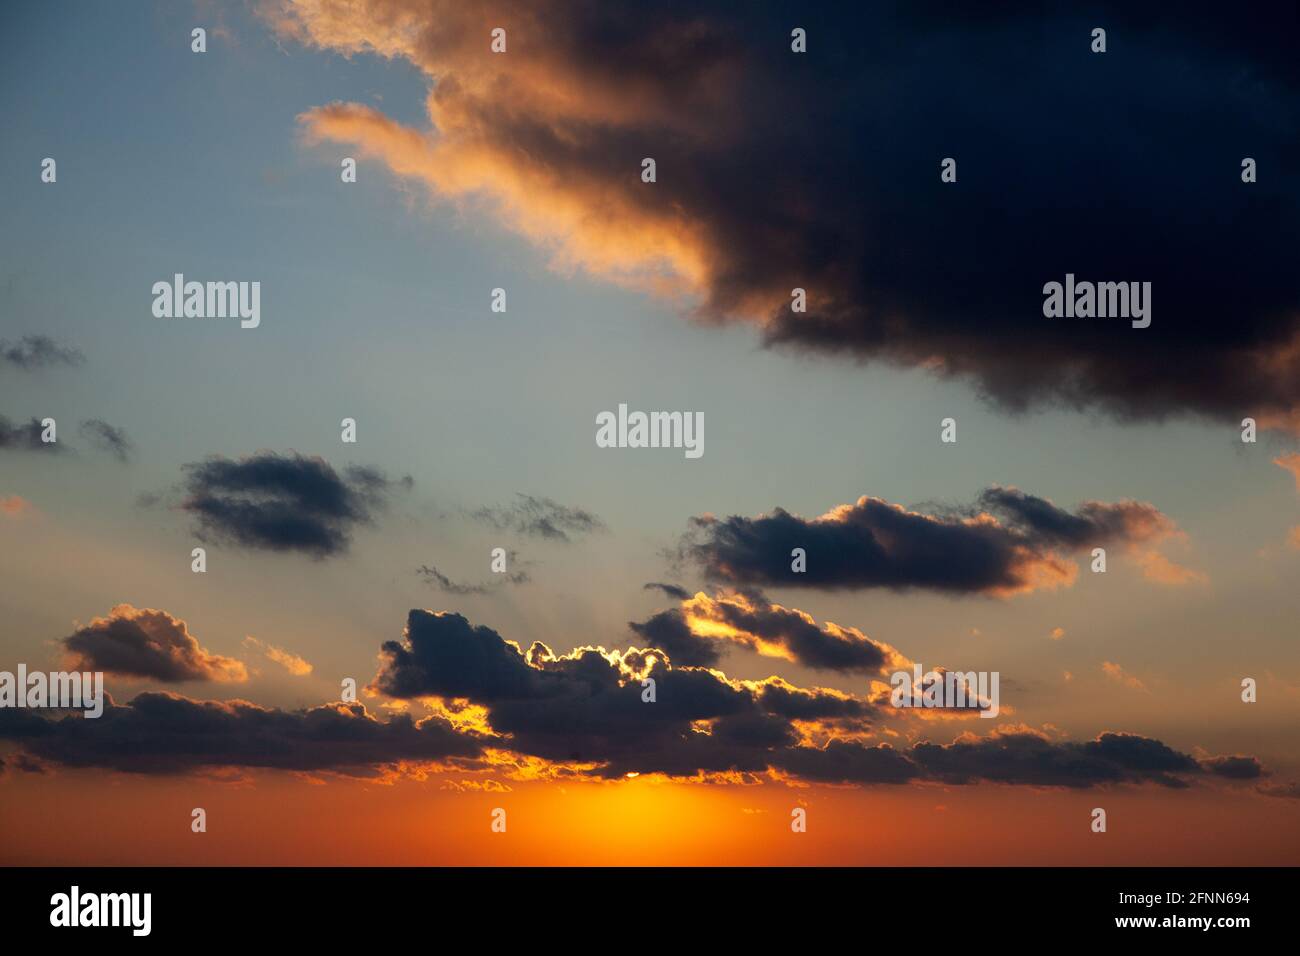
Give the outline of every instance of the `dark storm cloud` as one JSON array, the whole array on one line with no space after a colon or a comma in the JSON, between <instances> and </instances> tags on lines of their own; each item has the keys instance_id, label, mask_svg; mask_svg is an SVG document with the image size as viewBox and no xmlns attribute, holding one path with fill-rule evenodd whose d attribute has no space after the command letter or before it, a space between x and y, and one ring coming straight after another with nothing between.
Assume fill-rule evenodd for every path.
<instances>
[{"instance_id":1,"label":"dark storm cloud","mask_svg":"<svg viewBox=\"0 0 1300 956\"><path fill-rule=\"evenodd\" d=\"M955 593L1009 594L1070 582L1076 570L1068 557L1096 545L1153 543L1178 533L1174 523L1151 505L1132 501L1115 503L1087 502L1072 514L1047 501L1011 488L987 489L976 507L925 514L865 495L852 505L842 505L815 519L804 519L779 508L761 517L695 518L680 547L681 555L698 563L709 578L737 585L777 585L834 589L884 587L898 590L916 587ZM806 571L793 572L791 553L797 547L806 551Z\"/></svg>"},{"instance_id":2,"label":"dark storm cloud","mask_svg":"<svg viewBox=\"0 0 1300 956\"><path fill-rule=\"evenodd\" d=\"M628 622L629 628L647 643L666 652L673 664L678 667L691 666L711 667L720 662L723 644L711 638L697 636L691 630L682 611L678 609L669 609L655 614L644 622Z\"/></svg>"},{"instance_id":3,"label":"dark storm cloud","mask_svg":"<svg viewBox=\"0 0 1300 956\"><path fill-rule=\"evenodd\" d=\"M43 427L40 420L34 417L24 424L12 424L10 420L0 414L0 450L23 450L41 452L62 452L65 446L58 442L43 442L41 438Z\"/></svg>"},{"instance_id":4,"label":"dark storm cloud","mask_svg":"<svg viewBox=\"0 0 1300 956\"><path fill-rule=\"evenodd\" d=\"M1278 4L1244 17L1208 1L1163 6L1104 1L1083 12L1027 0L972 11L967 4L895 2L794 9L784 3L664 2L651 18L635 8L578 0L464 6L451 0L361 0L345 9L306 3L269 18L284 35L343 52L372 49L409 60L437 83L426 136L358 103L324 105L299 117L310 140L352 144L443 196L496 195L509 225L599 275L694 296L701 318L749 320L771 344L935 371L972 382L983 395L1012 410L1048 404L1100 407L1122 418L1159 418L1176 412L1300 425L1300 293L1291 253L1300 243L1300 139L1290 118L1300 109L1300 13ZM1044 318L1043 285L1068 273L1085 281L1152 282L1152 325L1134 330L1126 320ZM509 74L481 52L482 22L512 24ZM654 185L640 183L637 163L651 153L659 164ZM790 52L793 25L807 29L807 53ZM1108 30L1108 52L1091 53L1091 29ZM957 182L940 182L940 160L957 160ZM1258 160L1258 182L1242 183L1241 160ZM794 287L808 290L807 313L789 308Z\"/></svg>"},{"instance_id":5,"label":"dark storm cloud","mask_svg":"<svg viewBox=\"0 0 1300 956\"><path fill-rule=\"evenodd\" d=\"M322 558L346 551L354 528L371 522L375 513L382 508L395 484L374 468L350 467L340 474L321 458L260 452L239 460L216 457L186 465L185 498L180 507L198 518L197 533L201 540L228 541L244 547L283 552L296 551Z\"/></svg>"},{"instance_id":6,"label":"dark storm cloud","mask_svg":"<svg viewBox=\"0 0 1300 956\"><path fill-rule=\"evenodd\" d=\"M264 708L244 701L201 701L167 693L142 693L126 705L108 704L100 718L69 717L57 720L24 717L25 711L0 710L0 738L19 742L30 755L70 767L97 767L137 773L169 773L228 766L305 771L331 771L369 775L377 767L402 761L436 761L451 757L469 758L481 753L479 739L433 717L417 723L404 714L382 722L369 715L363 705L335 703L297 711Z\"/></svg>"},{"instance_id":7,"label":"dark storm cloud","mask_svg":"<svg viewBox=\"0 0 1300 956\"><path fill-rule=\"evenodd\" d=\"M81 423L80 428L81 434L101 450L107 452L123 462L129 461L135 447L124 430L99 419L91 419Z\"/></svg>"},{"instance_id":8,"label":"dark storm cloud","mask_svg":"<svg viewBox=\"0 0 1300 956\"><path fill-rule=\"evenodd\" d=\"M207 681L243 681L247 679L246 667L240 661L208 652L189 631L186 623L165 611L122 604L112 608L107 617L95 619L63 639L62 643L69 656L67 667L77 671L97 671L129 677L147 678L164 682Z\"/></svg>"},{"instance_id":9,"label":"dark storm cloud","mask_svg":"<svg viewBox=\"0 0 1300 956\"><path fill-rule=\"evenodd\" d=\"M562 505L548 498L517 493L516 500L508 506L480 508L471 514L473 518L497 529L557 541L568 542L571 536L586 534L605 529L600 518L583 509Z\"/></svg>"},{"instance_id":10,"label":"dark storm cloud","mask_svg":"<svg viewBox=\"0 0 1300 956\"><path fill-rule=\"evenodd\" d=\"M27 335L15 342L0 339L0 362L22 369L31 369L48 367L57 365L74 366L81 364L85 358L77 349L61 345L46 335Z\"/></svg>"}]
</instances>

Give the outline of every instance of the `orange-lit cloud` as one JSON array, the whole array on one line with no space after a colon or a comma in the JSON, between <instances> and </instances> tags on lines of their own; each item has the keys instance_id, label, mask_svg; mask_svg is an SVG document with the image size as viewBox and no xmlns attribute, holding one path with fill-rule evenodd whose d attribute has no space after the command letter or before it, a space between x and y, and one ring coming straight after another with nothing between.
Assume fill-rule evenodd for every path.
<instances>
[{"instance_id":1,"label":"orange-lit cloud","mask_svg":"<svg viewBox=\"0 0 1300 956\"><path fill-rule=\"evenodd\" d=\"M1297 491L1300 491L1300 453L1293 452L1278 457L1273 460L1273 463L1286 470L1292 475L1297 487Z\"/></svg>"},{"instance_id":2,"label":"orange-lit cloud","mask_svg":"<svg viewBox=\"0 0 1300 956\"><path fill-rule=\"evenodd\" d=\"M12 495L0 498L0 515L16 518L33 513L35 509L29 501L17 495Z\"/></svg>"},{"instance_id":3,"label":"orange-lit cloud","mask_svg":"<svg viewBox=\"0 0 1300 956\"><path fill-rule=\"evenodd\" d=\"M67 637L62 642L68 654L68 667L79 670L97 670L124 676L146 678L167 682L197 681L238 682L248 680L247 668L241 661L209 652L189 632L186 622L162 610L121 604L112 608L106 617L96 618Z\"/></svg>"},{"instance_id":4,"label":"orange-lit cloud","mask_svg":"<svg viewBox=\"0 0 1300 956\"><path fill-rule=\"evenodd\" d=\"M312 673L314 666L303 658L284 649L273 645L267 644L247 634L244 639L244 644L257 650L274 663L278 664L294 676L306 676Z\"/></svg>"},{"instance_id":5,"label":"orange-lit cloud","mask_svg":"<svg viewBox=\"0 0 1300 956\"><path fill-rule=\"evenodd\" d=\"M1145 578L1154 582L1167 585L1176 586L1207 583L1209 579L1205 573L1184 567L1175 563L1159 552L1138 550L1135 555Z\"/></svg>"},{"instance_id":6,"label":"orange-lit cloud","mask_svg":"<svg viewBox=\"0 0 1300 956\"><path fill-rule=\"evenodd\" d=\"M680 604L685 620L692 633L700 637L731 642L749 648L761 655L796 662L813 668L883 675L909 665L909 661L891 647L873 640L858 629L829 622L819 626L809 613L736 592L724 592L712 598L700 591Z\"/></svg>"},{"instance_id":7,"label":"orange-lit cloud","mask_svg":"<svg viewBox=\"0 0 1300 956\"><path fill-rule=\"evenodd\" d=\"M257 10L278 35L317 49L406 60L428 78L427 124L415 129L360 103L333 103L306 110L298 119L306 142L339 144L426 188L437 199L476 207L549 252L555 265L673 296L709 320L739 319L762 327L767 342L873 358L973 378L986 396L1012 409L1052 400L1145 418L1183 410L1225 419L1250 406L1262 423L1295 422L1300 402L1300 339L1294 289L1279 280L1283 237L1273 219L1252 211L1249 224L1269 251L1246 264L1255 315L1212 337L1194 323L1170 323L1165 333L1185 361L1154 368L1098 326L1081 348L1075 325L1021 322L1017 290L1042 280L1023 273L1036 251L1025 230L999 228L1007 197L989 182L969 181L960 210L935 203L909 152L876 151L868 145L899 134L895 89L923 99L913 116L946 116L992 149L1022 132L1001 85L959 101L911 80L911 65L951 38L921 17L895 20L886 47L851 53L872 64L870 72L840 69L850 52L807 60L798 74L779 67L770 37L789 28L769 12L710 3L648 19L601 6L551 0L462 2L451 0L261 0ZM1021 198L1050 221L1073 221L1075 242L1107 241L1117 256L1144 260L1173 315L1201 307L1225 313L1245 306L1216 288L1194 295L1178 281L1184 262L1233 253L1218 235L1186 230L1157 261L1135 235L1116 237L1104 209L1078 205L1049 178L1023 177ZM964 248L992 249L977 269L934 258L930 243L939 232ZM1071 162L1093 170L1112 158L1090 152L1069 139ZM842 92L834 118L807 106L832 85ZM1009 42L1003 18L994 19L983 44ZM641 162L648 156L658 163L656 182L641 181ZM790 309L792 288L809 293L806 314ZM490 30L506 29L508 50L492 53ZM1133 82L1166 111L1172 96ZM1175 144L1178 136L1161 122L1147 132ZM962 75L973 84L985 73L973 63ZM1274 131L1255 125L1253 137L1271 140ZM1247 115L1225 102L1222 115ZM1225 59L1244 55L1221 44Z\"/></svg>"},{"instance_id":8,"label":"orange-lit cloud","mask_svg":"<svg viewBox=\"0 0 1300 956\"><path fill-rule=\"evenodd\" d=\"M1113 681L1131 689L1142 691L1147 691L1146 686L1140 679L1124 670L1123 666L1110 661L1104 661L1100 667L1107 677Z\"/></svg>"}]
</instances>

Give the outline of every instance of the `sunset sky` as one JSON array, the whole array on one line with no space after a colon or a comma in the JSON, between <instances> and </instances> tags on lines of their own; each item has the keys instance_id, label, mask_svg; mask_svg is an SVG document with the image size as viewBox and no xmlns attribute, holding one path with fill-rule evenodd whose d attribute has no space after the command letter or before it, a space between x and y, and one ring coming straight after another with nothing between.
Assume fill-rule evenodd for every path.
<instances>
[{"instance_id":1,"label":"sunset sky","mask_svg":"<svg viewBox=\"0 0 1300 956\"><path fill-rule=\"evenodd\" d=\"M1194 4L1176 18L1104 4L1084 19L1011 3L977 21L944 5L868 4L850 13L766 4L546 2L251 0L247 3L5 4L0 28L0 670L102 670L113 704L101 719L0 709L0 862L24 864L1297 864L1300 855L1300 293L1293 259L1300 233L1297 24L1217 21ZM890 707L889 674L913 665L1002 675L998 718ZM1153 323L1043 317L1041 286L1066 277L1153 283ZM193 280L261 282L261 323L153 316L151 287L180 273ZM596 446L596 415L619 407L704 413L704 453ZM58 444L41 445L30 423L56 419ZM1093 27L1107 27L1109 50L1089 51ZM807 573L790 572L793 546L807 549ZM1258 160L1259 181L1242 183L1242 157ZM791 311L791 288L807 289L808 313ZM957 182L940 182L942 158L957 158ZM492 809L507 810L507 833L490 832ZM790 831L793 808L807 809L807 833ZM207 810L207 833L190 832L194 807ZM492 572L493 548L509 553L508 574Z\"/></svg>"}]
</instances>

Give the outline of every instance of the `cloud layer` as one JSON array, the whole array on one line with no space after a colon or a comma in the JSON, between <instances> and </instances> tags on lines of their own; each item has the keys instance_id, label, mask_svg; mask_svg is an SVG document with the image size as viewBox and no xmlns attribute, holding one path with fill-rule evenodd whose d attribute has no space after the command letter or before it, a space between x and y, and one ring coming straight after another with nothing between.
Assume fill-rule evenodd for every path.
<instances>
[{"instance_id":1,"label":"cloud layer","mask_svg":"<svg viewBox=\"0 0 1300 956\"><path fill-rule=\"evenodd\" d=\"M242 701L199 701L164 693L143 693L124 706L111 702L97 721L77 716L49 719L27 710L0 709L0 738L18 743L24 755L55 764L154 773L232 766L374 774L393 764L458 761L465 770L528 760L555 775L608 779L649 772L699 781L751 781L789 778L811 782L885 784L932 781L950 784L995 783L1072 788L1147 781L1180 788L1201 774L1242 781L1264 774L1256 759L1247 755L1211 757L1201 762L1149 737L1106 732L1091 741L1070 742L1024 726L1000 727L984 737L966 733L946 745L921 741L903 749L871 739L882 721L892 716L871 700L832 689L797 687L776 676L760 681L733 681L715 669L673 666L654 650L583 647L558 655L538 641L526 650L454 612L410 611L403 639L382 644L379 670L369 690L399 701L420 702L432 707L435 715L419 722L402 713L384 722L371 717L362 705L335 703L298 711L273 710Z\"/></svg>"},{"instance_id":2,"label":"cloud layer","mask_svg":"<svg viewBox=\"0 0 1300 956\"><path fill-rule=\"evenodd\" d=\"M30 755L70 767L97 767L137 773L171 773L218 767L243 767L306 771L334 771L370 777L382 766L406 761L427 762L478 755L480 747L472 734L453 730L446 722L433 718L417 722L402 714L382 722L369 715L363 705L334 703L297 711L266 708L244 701L198 701L169 693L142 693L125 705L109 704L100 718L91 721L77 716L50 721L20 710L0 710L0 737L20 742Z\"/></svg>"}]
</instances>

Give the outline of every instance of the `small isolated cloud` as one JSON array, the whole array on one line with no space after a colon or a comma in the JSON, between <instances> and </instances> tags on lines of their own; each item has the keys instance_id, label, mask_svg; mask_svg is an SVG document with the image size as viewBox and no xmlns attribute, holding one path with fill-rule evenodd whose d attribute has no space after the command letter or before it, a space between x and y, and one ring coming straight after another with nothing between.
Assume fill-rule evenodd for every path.
<instances>
[{"instance_id":1,"label":"small isolated cloud","mask_svg":"<svg viewBox=\"0 0 1300 956\"><path fill-rule=\"evenodd\" d=\"M1049 635L1052 640L1058 641L1064 638L1066 633L1064 627L1057 626L1052 629Z\"/></svg>"},{"instance_id":2,"label":"small isolated cloud","mask_svg":"<svg viewBox=\"0 0 1300 956\"><path fill-rule=\"evenodd\" d=\"M1117 683L1134 690L1147 691L1146 685L1138 678L1126 672L1121 665L1110 661L1104 661L1100 667L1108 678Z\"/></svg>"},{"instance_id":3,"label":"small isolated cloud","mask_svg":"<svg viewBox=\"0 0 1300 956\"><path fill-rule=\"evenodd\" d=\"M243 642L245 646L255 649L268 659L281 666L293 676L306 676L312 673L313 665L301 657L282 648L262 642L250 635L246 635Z\"/></svg>"},{"instance_id":4,"label":"small isolated cloud","mask_svg":"<svg viewBox=\"0 0 1300 956\"><path fill-rule=\"evenodd\" d=\"M93 419L81 422L80 433L99 449L112 455L122 462L128 461L134 451L134 445L123 430L100 419Z\"/></svg>"},{"instance_id":5,"label":"small isolated cloud","mask_svg":"<svg viewBox=\"0 0 1300 956\"><path fill-rule=\"evenodd\" d=\"M321 458L263 451L238 460L216 457L186 465L185 498L180 507L198 519L197 535L202 540L228 542L247 548L283 552L301 552L321 559L345 552L355 527L372 522L376 512L383 508L395 484L373 468L349 467L341 474Z\"/></svg>"},{"instance_id":6,"label":"small isolated cloud","mask_svg":"<svg viewBox=\"0 0 1300 956\"><path fill-rule=\"evenodd\" d=\"M34 512L34 507L30 502L18 495L11 495L0 498L0 515L12 518L19 518Z\"/></svg>"},{"instance_id":7,"label":"small isolated cloud","mask_svg":"<svg viewBox=\"0 0 1300 956\"><path fill-rule=\"evenodd\" d=\"M494 574L493 580L487 583L469 584L455 581L432 565L423 565L415 571L424 578L427 583L446 593L461 595L480 595L490 593L506 585L514 585L528 583L531 579L527 571L522 569ZM508 556L508 566L516 566L516 552L510 552Z\"/></svg>"},{"instance_id":8,"label":"small isolated cloud","mask_svg":"<svg viewBox=\"0 0 1300 956\"><path fill-rule=\"evenodd\" d=\"M584 509L562 505L548 498L518 493L514 502L506 506L481 508L471 513L471 517L497 529L567 543L573 537L604 530L605 526L599 517Z\"/></svg>"},{"instance_id":9,"label":"small isolated cloud","mask_svg":"<svg viewBox=\"0 0 1300 956\"><path fill-rule=\"evenodd\" d=\"M1273 463L1286 470L1292 475L1296 485L1297 491L1300 491L1300 453L1290 453L1274 458Z\"/></svg>"},{"instance_id":10,"label":"small isolated cloud","mask_svg":"<svg viewBox=\"0 0 1300 956\"><path fill-rule=\"evenodd\" d=\"M129 677L148 678L165 682L203 681L238 682L247 680L247 670L241 661L208 652L188 630L186 623L165 611L146 608L138 609L129 604L121 604L112 608L107 617L96 618L61 641L69 654L68 667L75 670L98 671Z\"/></svg>"},{"instance_id":11,"label":"small isolated cloud","mask_svg":"<svg viewBox=\"0 0 1300 956\"><path fill-rule=\"evenodd\" d=\"M75 366L84 362L84 356L77 349L61 345L46 335L27 335L15 342L0 339L0 362L18 368L26 370L60 365L67 366Z\"/></svg>"},{"instance_id":12,"label":"small isolated cloud","mask_svg":"<svg viewBox=\"0 0 1300 956\"><path fill-rule=\"evenodd\" d=\"M950 593L1004 596L1072 584L1079 571L1072 558L1097 546L1125 545L1156 574L1174 577L1176 566L1145 556L1143 549L1161 540L1181 536L1176 524L1152 505L1130 500L1113 503L1087 501L1073 513L1015 488L995 486L985 490L974 506L921 513L868 495L809 520L779 508L758 518L697 516L679 545L679 555L698 564L708 578L739 586L785 586L835 590L883 588L898 590L921 588ZM792 552L799 547L806 553L806 569L797 572L792 566Z\"/></svg>"},{"instance_id":13,"label":"small isolated cloud","mask_svg":"<svg viewBox=\"0 0 1300 956\"><path fill-rule=\"evenodd\" d=\"M1136 552L1136 561L1142 569L1143 577L1153 582L1172 586L1201 585L1208 583L1208 577L1205 573L1184 567L1173 562L1160 552L1152 550Z\"/></svg>"},{"instance_id":14,"label":"small isolated cloud","mask_svg":"<svg viewBox=\"0 0 1300 956\"><path fill-rule=\"evenodd\" d=\"M660 590L669 597L679 601L683 601L690 598L690 592L679 586L666 583L654 582L650 582L643 585L643 590Z\"/></svg>"},{"instance_id":15,"label":"small isolated cloud","mask_svg":"<svg viewBox=\"0 0 1300 956\"><path fill-rule=\"evenodd\" d=\"M43 427L40 419L33 417L26 423L14 424L5 416L0 415L0 450L27 451L54 453L64 451L64 446L59 442L42 442Z\"/></svg>"}]
</instances>

